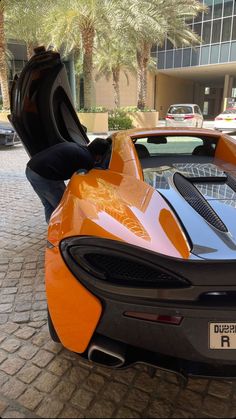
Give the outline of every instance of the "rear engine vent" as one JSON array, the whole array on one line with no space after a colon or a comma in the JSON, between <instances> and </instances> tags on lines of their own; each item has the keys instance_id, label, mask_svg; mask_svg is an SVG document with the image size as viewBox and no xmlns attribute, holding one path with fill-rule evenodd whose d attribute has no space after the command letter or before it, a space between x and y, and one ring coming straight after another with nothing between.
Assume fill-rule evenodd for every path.
<instances>
[{"instance_id":1,"label":"rear engine vent","mask_svg":"<svg viewBox=\"0 0 236 419\"><path fill-rule=\"evenodd\" d=\"M174 178L174 182L176 187L180 193L193 209L204 218L207 222L220 231L225 233L228 232L227 228L225 225L213 209L193 184L188 181L185 177L178 173L175 173Z\"/></svg>"},{"instance_id":2,"label":"rear engine vent","mask_svg":"<svg viewBox=\"0 0 236 419\"><path fill-rule=\"evenodd\" d=\"M109 252L105 253L94 252L81 254L80 249L76 247L70 247L70 253L75 261L85 270L96 278L108 282L122 285L139 286L151 287L155 286L159 288L181 288L190 286L189 282L183 278L179 278L170 272L164 270L160 267L128 258L127 256L114 255Z\"/></svg>"},{"instance_id":3,"label":"rear engine vent","mask_svg":"<svg viewBox=\"0 0 236 419\"><path fill-rule=\"evenodd\" d=\"M227 177L227 184L235 193L236 191L236 180L235 178L228 174Z\"/></svg>"}]
</instances>

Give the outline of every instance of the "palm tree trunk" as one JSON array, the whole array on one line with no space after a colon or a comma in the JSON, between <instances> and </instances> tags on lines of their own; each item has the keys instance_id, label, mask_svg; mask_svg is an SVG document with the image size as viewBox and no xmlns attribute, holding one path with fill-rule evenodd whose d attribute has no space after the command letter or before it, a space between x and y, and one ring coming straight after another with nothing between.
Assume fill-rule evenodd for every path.
<instances>
[{"instance_id":1,"label":"palm tree trunk","mask_svg":"<svg viewBox=\"0 0 236 419\"><path fill-rule=\"evenodd\" d=\"M112 75L113 73L113 78L114 96L115 108L119 108L120 106L120 88L119 84L120 78L120 70L113 70Z\"/></svg>"},{"instance_id":2,"label":"palm tree trunk","mask_svg":"<svg viewBox=\"0 0 236 419\"><path fill-rule=\"evenodd\" d=\"M9 89L8 84L8 76L6 58L6 46L4 30L4 10L2 7L0 10L0 82L3 101L3 109L6 110L10 109Z\"/></svg>"},{"instance_id":3,"label":"palm tree trunk","mask_svg":"<svg viewBox=\"0 0 236 419\"><path fill-rule=\"evenodd\" d=\"M147 71L149 59L150 59L151 47L149 43L143 42L138 51L137 49L137 56L138 70L137 74L138 82L138 105L137 103L138 108L142 110L146 107L147 97Z\"/></svg>"},{"instance_id":4,"label":"palm tree trunk","mask_svg":"<svg viewBox=\"0 0 236 419\"><path fill-rule=\"evenodd\" d=\"M85 109L87 109L91 108L92 104L92 92L93 70L93 46L94 42L95 32L93 28L89 28L82 31L82 38L84 53L83 65L84 83L84 105Z\"/></svg>"}]
</instances>

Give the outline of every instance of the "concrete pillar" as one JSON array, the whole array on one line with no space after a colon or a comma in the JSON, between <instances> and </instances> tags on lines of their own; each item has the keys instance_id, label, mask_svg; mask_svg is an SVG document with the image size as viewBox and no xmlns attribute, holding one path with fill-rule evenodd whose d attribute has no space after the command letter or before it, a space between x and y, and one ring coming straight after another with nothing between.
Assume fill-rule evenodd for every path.
<instances>
[{"instance_id":1,"label":"concrete pillar","mask_svg":"<svg viewBox=\"0 0 236 419\"><path fill-rule=\"evenodd\" d=\"M227 105L227 98L231 97L233 84L234 80L234 77L226 73L224 81L223 98L223 105L222 103L223 110L225 110Z\"/></svg>"}]
</instances>

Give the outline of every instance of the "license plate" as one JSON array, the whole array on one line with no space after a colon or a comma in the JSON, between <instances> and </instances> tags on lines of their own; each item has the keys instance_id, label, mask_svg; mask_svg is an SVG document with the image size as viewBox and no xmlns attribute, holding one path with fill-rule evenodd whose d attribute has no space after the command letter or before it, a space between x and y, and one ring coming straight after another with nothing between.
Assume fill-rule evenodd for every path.
<instances>
[{"instance_id":1,"label":"license plate","mask_svg":"<svg viewBox=\"0 0 236 419\"><path fill-rule=\"evenodd\" d=\"M236 322L234 323L210 323L209 326L209 343L210 349L219 349L223 350L236 349Z\"/></svg>"},{"instance_id":2,"label":"license plate","mask_svg":"<svg viewBox=\"0 0 236 419\"><path fill-rule=\"evenodd\" d=\"M183 121L185 119L182 117L175 117L174 119L177 121Z\"/></svg>"}]
</instances>

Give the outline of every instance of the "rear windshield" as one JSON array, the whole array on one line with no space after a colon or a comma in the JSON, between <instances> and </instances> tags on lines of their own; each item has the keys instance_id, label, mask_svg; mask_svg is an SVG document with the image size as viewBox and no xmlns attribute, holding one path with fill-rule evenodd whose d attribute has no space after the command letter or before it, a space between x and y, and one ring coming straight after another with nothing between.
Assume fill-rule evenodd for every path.
<instances>
[{"instance_id":1,"label":"rear windshield","mask_svg":"<svg viewBox=\"0 0 236 419\"><path fill-rule=\"evenodd\" d=\"M168 111L168 113L173 114L192 114L193 112L193 110L191 106L171 106Z\"/></svg>"}]
</instances>

